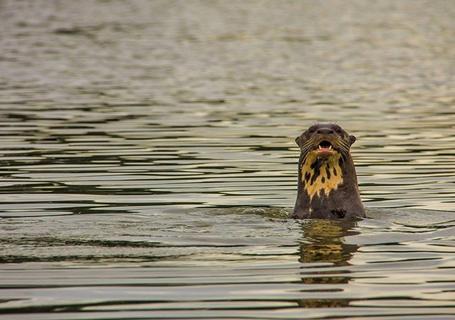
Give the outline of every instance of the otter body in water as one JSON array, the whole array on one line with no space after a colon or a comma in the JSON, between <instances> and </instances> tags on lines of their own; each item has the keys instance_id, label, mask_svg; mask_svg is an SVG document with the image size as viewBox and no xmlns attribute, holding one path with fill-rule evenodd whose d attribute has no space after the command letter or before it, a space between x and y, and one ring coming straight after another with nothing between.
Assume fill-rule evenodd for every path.
<instances>
[{"instance_id":1,"label":"otter body in water","mask_svg":"<svg viewBox=\"0 0 455 320\"><path fill-rule=\"evenodd\" d=\"M356 140L355 136L349 134L339 126L335 124L315 124L296 138L296 142L299 146L301 151L298 169L298 194L292 217L297 218L343 219L348 220L360 217L365 217L365 212L360 199L356 173L353 161L350 154L350 147Z\"/></svg>"}]
</instances>

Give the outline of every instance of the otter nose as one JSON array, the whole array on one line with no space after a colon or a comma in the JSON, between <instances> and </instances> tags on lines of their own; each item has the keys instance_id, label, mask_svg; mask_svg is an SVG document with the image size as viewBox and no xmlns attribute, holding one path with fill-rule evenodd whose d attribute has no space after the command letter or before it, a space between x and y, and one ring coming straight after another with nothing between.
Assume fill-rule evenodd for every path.
<instances>
[{"instance_id":1,"label":"otter nose","mask_svg":"<svg viewBox=\"0 0 455 320\"><path fill-rule=\"evenodd\" d=\"M332 129L328 128L321 128L317 130L317 133L320 134L332 134L335 132Z\"/></svg>"}]
</instances>

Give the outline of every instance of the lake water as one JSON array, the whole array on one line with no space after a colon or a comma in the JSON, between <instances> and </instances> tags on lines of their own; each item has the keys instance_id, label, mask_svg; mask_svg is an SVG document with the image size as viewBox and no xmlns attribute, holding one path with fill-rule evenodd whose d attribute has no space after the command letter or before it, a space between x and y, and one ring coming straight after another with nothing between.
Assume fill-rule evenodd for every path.
<instances>
[{"instance_id":1,"label":"lake water","mask_svg":"<svg viewBox=\"0 0 455 320\"><path fill-rule=\"evenodd\" d=\"M439 1L46 1L0 1L0 319L286 319L345 318L368 319L454 319L455 309L455 1ZM352 148L368 218L351 224L332 221L296 221L286 218L295 202L298 152L293 138L316 121L335 121L359 138Z\"/></svg>"}]
</instances>

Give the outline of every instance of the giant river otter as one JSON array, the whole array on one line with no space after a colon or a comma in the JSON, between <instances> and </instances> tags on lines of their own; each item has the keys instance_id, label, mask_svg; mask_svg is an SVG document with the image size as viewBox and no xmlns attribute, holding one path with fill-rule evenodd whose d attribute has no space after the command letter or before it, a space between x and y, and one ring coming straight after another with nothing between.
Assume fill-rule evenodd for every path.
<instances>
[{"instance_id":1,"label":"giant river otter","mask_svg":"<svg viewBox=\"0 0 455 320\"><path fill-rule=\"evenodd\" d=\"M348 220L360 217L365 217L365 212L360 198L355 168L350 153L350 147L356 140L355 136L349 134L339 126L335 124L317 124L312 126L295 139L301 151L298 168L298 193L292 217L297 218L343 219Z\"/></svg>"}]
</instances>

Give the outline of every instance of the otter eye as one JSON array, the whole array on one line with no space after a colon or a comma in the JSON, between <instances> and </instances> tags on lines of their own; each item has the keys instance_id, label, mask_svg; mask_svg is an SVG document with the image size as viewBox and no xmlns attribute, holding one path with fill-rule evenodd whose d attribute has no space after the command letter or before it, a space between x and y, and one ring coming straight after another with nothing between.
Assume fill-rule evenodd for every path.
<instances>
[{"instance_id":1,"label":"otter eye","mask_svg":"<svg viewBox=\"0 0 455 320\"><path fill-rule=\"evenodd\" d=\"M340 127L336 127L335 130L336 133L341 134L342 134L342 129Z\"/></svg>"},{"instance_id":2,"label":"otter eye","mask_svg":"<svg viewBox=\"0 0 455 320\"><path fill-rule=\"evenodd\" d=\"M315 127L311 127L308 129L308 133L312 134L313 133L315 132L316 128Z\"/></svg>"}]
</instances>

